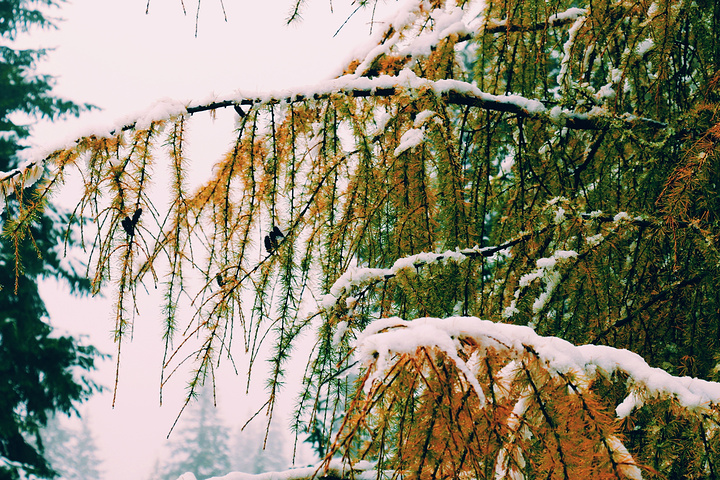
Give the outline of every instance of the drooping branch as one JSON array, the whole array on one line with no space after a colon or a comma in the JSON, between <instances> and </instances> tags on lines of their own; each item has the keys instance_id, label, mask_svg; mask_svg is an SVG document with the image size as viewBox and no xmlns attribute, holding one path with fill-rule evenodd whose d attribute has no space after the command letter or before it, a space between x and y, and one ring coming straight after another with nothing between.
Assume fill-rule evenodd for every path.
<instances>
[{"instance_id":1,"label":"drooping branch","mask_svg":"<svg viewBox=\"0 0 720 480\"><path fill-rule=\"evenodd\" d=\"M356 267L348 269L331 287L321 303L326 308L330 308L351 287L390 279L396 276L402 269L411 267L416 269L423 266L450 260L458 262L482 257L490 258L502 252L507 251L519 244L530 241L557 227L554 223L550 223L538 229L524 233L499 245L476 247L436 253L432 252L422 253L398 259L390 268L378 268ZM596 221L600 223L625 223L636 227L660 229L665 227L665 223L639 218L631 218L623 212L614 216L606 214L582 213L578 215L578 219L584 221ZM673 222L673 227L680 228L690 228L694 226L686 222ZM656 297L652 303L662 299L665 295ZM700 280L699 276L690 283L693 284ZM618 321L617 327L628 321ZM595 340L601 338L609 332L606 331ZM679 286L687 286L685 282Z\"/></svg>"},{"instance_id":2,"label":"drooping branch","mask_svg":"<svg viewBox=\"0 0 720 480\"><path fill-rule=\"evenodd\" d=\"M538 100L526 98L519 95L495 95L483 92L469 83L455 80L446 80L432 81L418 78L408 71L404 71L396 77L386 75L372 79L352 76L342 77L329 83L332 89L323 88L313 92L292 94L285 97L267 97L259 96L252 98L229 99L202 105L188 106L187 113L191 114L223 108L271 104L289 104L303 102L309 99L320 100L328 98L332 95L345 95L355 98L378 97L391 97L403 90L414 90L417 94L431 89L441 96L449 105L469 106L502 113L511 113L523 117L536 117L549 114L551 105ZM643 126L659 129L667 128L667 124L653 119L627 115L615 117L565 111L554 113L554 120L562 122L567 128L581 130L597 130L603 128L614 120L618 120L630 126ZM134 128L130 124L123 129Z\"/></svg>"},{"instance_id":3,"label":"drooping branch","mask_svg":"<svg viewBox=\"0 0 720 480\"><path fill-rule=\"evenodd\" d=\"M377 365L377 370L368 380L371 384L383 377L384 369L393 367L392 357L404 353L414 353L418 347L436 347L441 350L453 347L453 352L446 352L450 358L457 358L456 346L463 343L463 339L470 339L476 348L495 349L496 353L506 355L506 359L520 358L528 352L538 359L552 375L576 374L580 371L590 379L612 375L615 371L629 375L635 387L644 390L649 397L671 398L685 408L691 409L697 414L717 415L715 408L720 404L720 387L718 383L687 377L675 377L663 370L649 366L641 356L629 351L620 351L611 347L595 345L575 345L555 337L542 337L526 326L497 323L472 317L422 318L408 321L396 317L378 320L359 335L356 353L359 363ZM461 364L457 367L463 372L468 368Z\"/></svg>"},{"instance_id":4,"label":"drooping branch","mask_svg":"<svg viewBox=\"0 0 720 480\"><path fill-rule=\"evenodd\" d=\"M387 456L382 468L422 477L423 473L442 472L445 479L494 464L497 472L522 471L526 465L531 469L562 469L563 478L597 478L603 474L611 478L641 478L639 462L628 441L620 434L618 417L631 415L646 402L653 408L668 408L654 402L669 402L673 409L683 409L696 425L716 417L720 391L716 383L672 376L660 369L650 367L638 355L606 347L573 345L553 337L541 337L525 326L500 324L473 317L423 318L407 321L397 318L383 318L359 333L355 357L366 369L360 384L364 393L357 396L327 460L334 454L347 455L354 440L360 437L370 444L366 449L404 453ZM494 385L491 402L472 386L473 381ZM624 401L622 387L627 374L633 387ZM467 464L457 461L461 452L471 455ZM618 391L610 394L605 388L608 383L617 384ZM378 435L380 429L402 433ZM455 435L463 441L455 443Z\"/></svg>"},{"instance_id":5,"label":"drooping branch","mask_svg":"<svg viewBox=\"0 0 720 480\"><path fill-rule=\"evenodd\" d=\"M679 291L687 287L696 285L702 281L707 275L707 271L692 277L677 281L667 286L667 288L653 295L643 304L627 314L623 317L617 320L604 330L596 335L596 337L589 343L597 344L606 338L612 330L626 325L634 319L654 305L666 299L674 292Z\"/></svg>"},{"instance_id":6,"label":"drooping branch","mask_svg":"<svg viewBox=\"0 0 720 480\"><path fill-rule=\"evenodd\" d=\"M418 93L432 91L441 96L450 105L469 106L491 111L514 114L520 117L550 117L552 121L560 123L567 128L581 130L598 130L617 120L629 127L640 126L655 129L665 129L667 124L656 120L628 115L618 117L552 110L541 101L516 95L494 95L483 92L469 83L453 80L431 81L417 77L407 69L397 76L383 76L372 79L361 77L341 77L313 91L292 94L285 97L263 96L247 97L243 96L183 107L176 107L176 111L166 110L159 118L144 118L143 122L152 122L165 120L170 114L192 114L232 107L244 113L243 106L258 107L263 105L290 104L305 102L309 99L318 100L326 99L334 95L345 95L355 98L396 96L400 91ZM39 177L38 172L52 155L42 160L30 161L17 168L7 172L0 172L0 192L9 195L15 190L10 186L16 183L26 188L32 185ZM125 131L139 129L138 121L120 126L117 130ZM114 135L115 129L109 134Z\"/></svg>"}]
</instances>

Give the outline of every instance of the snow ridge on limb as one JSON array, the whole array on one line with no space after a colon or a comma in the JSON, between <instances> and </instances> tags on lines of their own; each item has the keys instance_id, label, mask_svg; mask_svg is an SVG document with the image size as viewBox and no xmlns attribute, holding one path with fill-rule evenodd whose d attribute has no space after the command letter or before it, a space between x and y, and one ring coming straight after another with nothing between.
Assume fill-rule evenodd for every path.
<instances>
[{"instance_id":1,"label":"snow ridge on limb","mask_svg":"<svg viewBox=\"0 0 720 480\"><path fill-rule=\"evenodd\" d=\"M358 337L356 344L356 356L358 361L365 365L377 364L390 365L389 357L414 352L419 348L430 346L437 347L451 345L458 348L464 340L472 339L475 348L481 351L493 350L498 354L505 355L508 360L525 356L530 351L551 373L558 375L577 375L579 371L592 383L598 376L607 377L620 372L627 374L632 380L633 389L632 396L636 398L641 390L646 398L657 397L674 398L680 406L701 414L715 415L715 409L720 403L720 384L691 377L676 377L659 368L649 366L641 356L633 352L600 345L585 345L577 346L559 338L539 336L532 328L520 325L498 323L473 317L423 318L407 321L396 317L377 320L369 325ZM369 380L376 381L380 372ZM443 352L454 357L455 352ZM627 410L623 408L620 413L627 414Z\"/></svg>"},{"instance_id":2,"label":"snow ridge on limb","mask_svg":"<svg viewBox=\"0 0 720 480\"><path fill-rule=\"evenodd\" d=\"M422 318L408 321L395 317L374 321L359 335L355 347L356 360L364 365L367 373L361 379L364 395L353 404L334 447L335 454L345 452L355 435L363 435L363 424L376 425L375 435L374 448L407 450L389 462L395 468L412 472L439 471L449 477L493 465L496 478L525 478L523 472L537 468L538 462L551 461L565 472L567 478L584 475L588 478L611 474L613 478L641 479L641 467L619 430L620 418L632 416L634 408L667 408L668 401L674 414L700 425L716 423L720 401L720 384L694 378L673 376L661 369L648 366L642 357L630 351L595 345L576 346L556 337L542 337L526 326L496 323L474 317ZM443 457L425 458L412 450L417 434L410 418L427 418L430 408L434 424L430 428L436 435L449 437L433 447L434 439L427 438L421 448L446 448ZM622 385L627 378L627 399L608 394L607 384ZM387 409L401 417L389 422ZM395 440L403 445L390 446Z\"/></svg>"},{"instance_id":3,"label":"snow ridge on limb","mask_svg":"<svg viewBox=\"0 0 720 480\"><path fill-rule=\"evenodd\" d=\"M383 75L373 79L351 76L338 78L318 88L300 90L292 95L284 96L272 93L250 97L234 95L225 100L218 100L205 104L192 104L182 109L181 116L228 107L273 105L278 104L285 105L304 102L308 99L320 100L333 95L342 94L357 98L368 97L386 97L396 95L399 90L416 91L433 91L450 104L475 107L492 111L511 113L525 117L548 116L555 122L562 122L563 126L572 129L597 130L614 120L632 125L643 124L655 128L665 128L667 124L651 119L625 115L614 118L599 114L578 113L565 109L548 110L541 101L517 95L496 95L484 92L469 83L456 80L442 80L434 81L420 78L408 69L395 76ZM19 188L30 188L42 177L43 168L57 168L56 162L65 160L64 150L76 148L81 145L67 145L42 159L28 161L17 168L7 172L0 172L0 213L4 208L5 199ZM138 120L121 124L110 131L108 138L120 131L134 130L164 123L168 117L164 109L160 114L154 106Z\"/></svg>"},{"instance_id":4,"label":"snow ridge on limb","mask_svg":"<svg viewBox=\"0 0 720 480\"><path fill-rule=\"evenodd\" d=\"M234 472L218 477L213 477L207 480L306 480L317 479L340 480L358 478L362 478L363 472L373 472L374 468L373 464L367 461L360 461L352 465L337 459L328 463L324 463L314 466L294 468L278 472L269 472L257 474L252 474L241 472ZM195 480L195 476L189 473L177 480Z\"/></svg>"},{"instance_id":5,"label":"snow ridge on limb","mask_svg":"<svg viewBox=\"0 0 720 480\"><path fill-rule=\"evenodd\" d=\"M376 268L353 266L347 268L341 276L335 280L325 295L321 298L320 308L331 309L344 295L349 293L353 287L358 287L365 284L391 279L404 269L416 269L429 264L452 261L457 263L470 259L480 257L491 258L497 255L510 255L513 247L545 233L556 226L551 223L533 231L525 232L518 236L499 245L481 247L477 245L471 248L449 250L442 252L425 252L400 258L389 268ZM659 229L664 226L662 222L649 220L638 216L632 218L625 212L620 212L614 216L599 211L593 212L582 212L572 217L566 218L562 207L558 207L555 216L555 223L569 222L573 219L583 222L594 222L611 225L606 231L584 239L588 250L596 247L605 240L608 235L628 224L644 229L649 228ZM520 287L524 287L542 276L543 271L569 259L578 257L579 253L571 250L557 250L552 256L538 259L536 263L538 269L523 276L526 280L520 279ZM678 227L687 228L694 227L686 222L673 222ZM506 317L511 317L515 305L511 303L507 310ZM520 288L515 293L516 298L521 294Z\"/></svg>"}]
</instances>

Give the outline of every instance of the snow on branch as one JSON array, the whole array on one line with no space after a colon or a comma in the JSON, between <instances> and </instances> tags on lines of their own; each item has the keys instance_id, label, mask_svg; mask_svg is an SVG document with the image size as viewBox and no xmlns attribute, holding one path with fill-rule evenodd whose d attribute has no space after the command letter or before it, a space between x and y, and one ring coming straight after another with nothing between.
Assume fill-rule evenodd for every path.
<instances>
[{"instance_id":1,"label":"snow on branch","mask_svg":"<svg viewBox=\"0 0 720 480\"><path fill-rule=\"evenodd\" d=\"M549 16L545 22L536 22L532 24L525 25L514 23L510 23L505 19L497 21L490 21L484 32L489 33L520 32L541 30L550 27L564 26L587 14L587 10L582 8L572 7L565 11L554 14Z\"/></svg>"},{"instance_id":2,"label":"snow on branch","mask_svg":"<svg viewBox=\"0 0 720 480\"><path fill-rule=\"evenodd\" d=\"M389 268L350 267L335 281L321 300L320 304L322 308L329 309L333 307L340 298L352 288L363 284L377 282L393 278L402 270L408 268L417 268L430 264L450 261L461 262L469 258L485 257L490 258L503 252L508 252L514 246L543 234L556 226L552 223L533 231L526 232L499 245L482 247L476 246L469 248L445 251L440 253L430 252L425 252L400 258ZM627 224L642 228L663 228L664 224L639 217L631 217L625 212L621 212L613 216L598 211L588 213L584 212L577 215L577 219L583 221L593 221L601 223L613 223L615 228L620 228L623 224ZM552 259L565 259L579 256L576 252L559 250L551 257L537 260L539 271L556 265L547 263ZM605 238L604 234L599 234L593 237L588 237L586 241L589 248L593 248ZM520 286L530 283L532 274L532 279L542 276L538 273L525 275L528 279L520 281ZM690 223L674 221L672 226L682 228L691 227ZM601 338L609 332L597 336ZM516 296L520 294L518 289Z\"/></svg>"},{"instance_id":3,"label":"snow on branch","mask_svg":"<svg viewBox=\"0 0 720 480\"><path fill-rule=\"evenodd\" d=\"M419 77L406 68L398 76L382 75L376 78L358 77L350 74L313 87L301 89L291 95L274 93L254 96L240 93L223 100L214 100L208 103L190 104L183 107L177 102L162 102L153 106L137 120L119 125L104 135L111 136L120 131L145 129L153 124L160 123L175 115L191 114L231 107L244 114L243 106L255 108L265 105L284 105L328 98L334 95L346 95L354 98L395 96L401 91L417 93L431 91L450 104L469 106L526 117L550 116L554 123L560 122L566 128L594 130L602 128L615 119L629 125L643 125L654 128L665 128L667 124L650 119L628 116L614 118L603 115L595 115L554 109L548 110L543 102L518 95L497 95L486 93L469 83L457 80L430 80ZM41 160L29 161L9 172L0 172L0 208L4 207L3 201L18 188L29 188L40 178L43 168L53 154ZM71 147L65 146L55 152Z\"/></svg>"},{"instance_id":4,"label":"snow on branch","mask_svg":"<svg viewBox=\"0 0 720 480\"><path fill-rule=\"evenodd\" d=\"M372 471L374 465L367 461L360 461L351 466L346 463L339 460L334 460L326 464L315 466L296 468L278 472L268 472L257 474L252 474L241 472L235 472L225 475L217 477L213 477L207 480L309 480L313 479L320 480L340 480L356 478L362 478L363 472ZM191 473L186 473L177 480L195 480L195 476Z\"/></svg>"},{"instance_id":5,"label":"snow on branch","mask_svg":"<svg viewBox=\"0 0 720 480\"><path fill-rule=\"evenodd\" d=\"M555 375L576 374L580 372L590 381L617 373L626 373L633 388L632 393L617 412L626 416L630 410L627 403L638 397L638 392L643 392L645 398L673 398L681 406L698 414L715 415L715 409L720 403L720 383L689 377L676 377L659 368L649 366L641 356L633 352L600 345L576 345L556 337L543 337L527 326L499 323L472 317L422 318L409 321L394 317L381 319L372 323L359 335L356 345L356 357L359 362L366 366L375 365L376 370L368 381L378 381L384 374L383 368L392 364L391 357L405 353L412 354L420 348L432 347L441 349L449 358L457 358L457 352L445 350L458 348L464 340L471 339L477 352L486 352L491 348L509 361L520 358L529 352L546 365L548 371ZM467 367L463 364L460 371L467 371Z\"/></svg>"},{"instance_id":6,"label":"snow on branch","mask_svg":"<svg viewBox=\"0 0 720 480\"><path fill-rule=\"evenodd\" d=\"M322 299L321 306L327 309L332 307L342 295L352 287L367 283L385 280L392 278L401 270L407 268L418 268L424 265L445 261L452 261L461 262L468 258L483 257L490 257L509 248L526 239L529 234L497 246L480 248L476 246L472 248L453 251L448 250L442 253L421 253L398 259L391 268L350 267L334 282L329 291Z\"/></svg>"},{"instance_id":7,"label":"snow on branch","mask_svg":"<svg viewBox=\"0 0 720 480\"><path fill-rule=\"evenodd\" d=\"M383 75L373 78L351 75L346 75L319 85L303 88L289 95L270 92L265 95L247 96L243 94L224 100L220 100L205 104L189 105L186 110L190 114L230 107L288 104L303 102L309 99L320 100L335 95L345 95L358 98L371 97L385 97L397 95L400 91L413 92L432 91L452 105L472 106L492 111L516 114L525 117L537 117L551 112L542 101L517 95L497 95L484 92L470 83L458 80L444 79L435 81L419 77L409 69L404 69L397 76ZM612 119L606 116L572 112L567 110L554 110L551 118L556 122L564 122L565 127L573 129L601 129ZM650 119L631 116L623 116L616 119L631 125L645 125L655 128L665 128L667 124ZM123 126L124 130L135 126Z\"/></svg>"},{"instance_id":8,"label":"snow on branch","mask_svg":"<svg viewBox=\"0 0 720 480\"><path fill-rule=\"evenodd\" d=\"M639 408L669 409L668 413L694 423L701 432L716 425L720 391L720 384L689 377L676 377L659 368L650 367L641 356L627 350L595 345L576 345L556 337L539 335L529 327L483 320L477 317L423 317L408 321L397 317L383 318L371 323L357 338L354 357L365 367L359 384L365 394L355 397L327 459L347 454L360 437L363 441L361 451L370 456L377 451L398 451L381 468L418 476L438 472L437 478L455 478L487 467L494 469L495 478L527 478L522 473L542 462L549 462L567 478L643 478L634 443L619 432L621 421ZM713 435L705 439L707 443L715 440ZM607 385L615 385L613 393Z\"/></svg>"}]
</instances>

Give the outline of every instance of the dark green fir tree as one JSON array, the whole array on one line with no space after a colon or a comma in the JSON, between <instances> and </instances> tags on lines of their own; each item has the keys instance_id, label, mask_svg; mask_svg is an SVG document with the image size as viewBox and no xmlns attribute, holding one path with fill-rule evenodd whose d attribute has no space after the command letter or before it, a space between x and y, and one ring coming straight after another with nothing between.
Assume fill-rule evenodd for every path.
<instances>
[{"instance_id":1,"label":"dark green fir tree","mask_svg":"<svg viewBox=\"0 0 720 480\"><path fill-rule=\"evenodd\" d=\"M42 478L51 478L56 475L44 455L40 433L52 412L72 412L78 404L95 390L96 386L78 371L84 372L93 368L97 353L93 347L79 344L75 339L55 334L48 322L49 318L38 289L38 281L43 278L54 278L67 281L75 294L87 291L88 283L61 261L68 217L47 204L43 213L35 216L24 236L33 240L26 243L15 243L8 235L13 227L6 222L0 249L0 479L19 479L31 475ZM20 162L18 154L26 145L31 125L22 123L38 118L54 119L64 115L79 113L85 107L52 96L53 77L35 74L36 63L47 53L43 50L24 50L12 48L17 37L38 28L49 28L53 25L44 12L59 4L54 0L3 0L0 4L0 158L0 170L12 173ZM19 211L22 204L39 200L31 187L17 190L8 200L3 216Z\"/></svg>"}]
</instances>

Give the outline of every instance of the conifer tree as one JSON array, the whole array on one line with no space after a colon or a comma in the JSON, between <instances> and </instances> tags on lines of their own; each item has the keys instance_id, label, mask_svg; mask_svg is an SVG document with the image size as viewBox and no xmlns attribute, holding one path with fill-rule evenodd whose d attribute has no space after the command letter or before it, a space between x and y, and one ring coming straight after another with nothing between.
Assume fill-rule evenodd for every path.
<instances>
[{"instance_id":1,"label":"conifer tree","mask_svg":"<svg viewBox=\"0 0 720 480\"><path fill-rule=\"evenodd\" d=\"M268 432L259 422L252 422L235 433L231 458L231 462L233 471L244 472L254 474L259 474L267 472L277 472L285 470L291 465L286 452L285 435L276 422Z\"/></svg>"},{"instance_id":2,"label":"conifer tree","mask_svg":"<svg viewBox=\"0 0 720 480\"><path fill-rule=\"evenodd\" d=\"M54 333L48 322L48 315L38 290L38 281L42 278L55 278L68 283L74 293L88 291L89 282L62 258L69 215L60 213L47 203L41 211L35 209L40 206L32 199L37 191L29 185L30 177L23 175L28 185L16 184L11 192L3 186L3 223L17 214L33 209L33 213L24 219L24 229L33 239L27 243L6 229L0 245L0 477L12 479L33 475L39 478L51 478L54 474L44 457L40 431L54 411L69 413L96 388L84 375L84 371L93 369L96 349L81 344L74 339ZM76 114L81 110L80 106L52 95L52 77L34 74L35 63L45 55L45 51L12 48L19 35L26 34L32 29L52 26L39 7L54 7L59 3L52 0L37 1L9 0L0 3L0 98L0 170L8 171L20 166L19 152L25 147L31 126L21 123L40 117L53 119L63 115Z\"/></svg>"},{"instance_id":3,"label":"conifer tree","mask_svg":"<svg viewBox=\"0 0 720 480\"><path fill-rule=\"evenodd\" d=\"M73 480L94 479L99 480L103 477L101 460L95 455L98 449L86 414L82 422L71 424L66 419L56 416L52 417L42 431L42 437L45 448L45 456L60 480Z\"/></svg>"},{"instance_id":4,"label":"conifer tree","mask_svg":"<svg viewBox=\"0 0 720 480\"><path fill-rule=\"evenodd\" d=\"M396 478L717 478L720 463L718 366L720 231L717 180L720 170L720 4L711 0L600 1L540 0L416 0L405 2L388 22L375 26L374 43L333 80L278 96L244 93L205 104L168 104L109 134L90 136L5 176L2 185L7 196L47 166L37 200L9 217L5 229L20 241L43 199L68 172L80 167L86 181L75 212L98 220L91 253L93 289L110 282L116 288L116 336L119 351L131 328L137 290L144 285L164 288L166 356L162 378L190 363L189 399L227 356L247 354L251 367L265 347L271 347L266 408L272 414L292 351L301 334L312 332L316 341L298 407L296 429L323 431L325 461L319 469L296 471L295 478L324 472L349 477L358 469ZM199 188L189 190L186 145L191 115L232 107L237 114L236 141ZM169 209L153 201L150 184L164 157L171 169Z\"/></svg>"},{"instance_id":5,"label":"conifer tree","mask_svg":"<svg viewBox=\"0 0 720 480\"><path fill-rule=\"evenodd\" d=\"M198 402L191 407L189 412L180 420L181 424L171 439L167 459L160 463L157 467L153 478L165 480L174 480L186 473L192 473L198 480L202 480L228 472L231 468L230 449L230 430L222 424L213 403L213 391L209 388L205 388L198 396Z\"/></svg>"}]
</instances>

